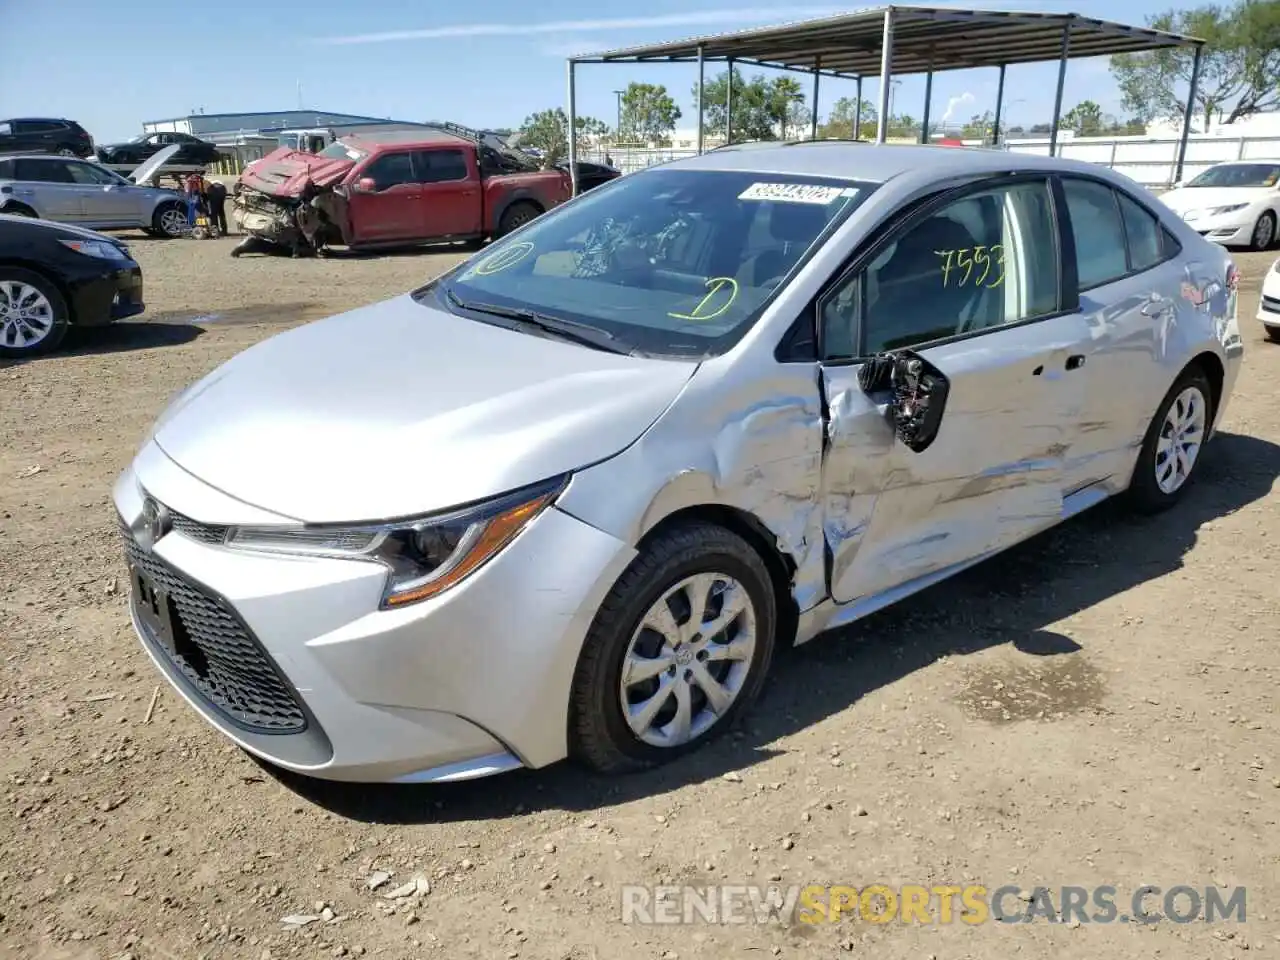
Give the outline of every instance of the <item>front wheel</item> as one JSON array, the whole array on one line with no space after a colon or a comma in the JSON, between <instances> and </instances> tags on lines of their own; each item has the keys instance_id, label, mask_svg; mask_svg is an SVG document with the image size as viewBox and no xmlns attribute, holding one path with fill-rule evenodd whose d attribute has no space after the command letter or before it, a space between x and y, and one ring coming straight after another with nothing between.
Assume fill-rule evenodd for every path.
<instances>
[{"instance_id":1,"label":"front wheel","mask_svg":"<svg viewBox=\"0 0 1280 960\"><path fill-rule=\"evenodd\" d=\"M1251 249L1258 251L1264 251L1270 248L1276 237L1276 229L1277 223L1275 215L1268 210L1261 215L1255 225L1251 238Z\"/></svg>"},{"instance_id":2,"label":"front wheel","mask_svg":"<svg viewBox=\"0 0 1280 960\"><path fill-rule=\"evenodd\" d=\"M1196 367L1182 373L1167 393L1149 427L1140 452L1129 491L1129 500L1142 513L1155 513L1169 508L1180 499L1199 462L1212 420L1211 388L1205 375Z\"/></svg>"},{"instance_id":3,"label":"front wheel","mask_svg":"<svg viewBox=\"0 0 1280 960\"><path fill-rule=\"evenodd\" d=\"M157 207L152 218L152 233L165 238L176 238L186 235L191 230L185 205L175 202L170 202Z\"/></svg>"},{"instance_id":4,"label":"front wheel","mask_svg":"<svg viewBox=\"0 0 1280 960\"><path fill-rule=\"evenodd\" d=\"M1280 342L1280 326L1264 326L1264 335L1269 341L1276 342Z\"/></svg>"},{"instance_id":5,"label":"front wheel","mask_svg":"<svg viewBox=\"0 0 1280 960\"><path fill-rule=\"evenodd\" d=\"M54 350L64 338L69 322L69 312L65 301L56 285L42 275L16 267L0 266L0 357L15 358L32 356Z\"/></svg>"},{"instance_id":6,"label":"front wheel","mask_svg":"<svg viewBox=\"0 0 1280 960\"><path fill-rule=\"evenodd\" d=\"M605 598L589 632L575 673L570 708L570 750L576 758L600 772L619 773L654 767L701 746L722 733L758 697L772 658L777 625L777 604L770 575L760 555L738 535L718 526L695 522L661 534L642 549Z\"/></svg>"}]
</instances>

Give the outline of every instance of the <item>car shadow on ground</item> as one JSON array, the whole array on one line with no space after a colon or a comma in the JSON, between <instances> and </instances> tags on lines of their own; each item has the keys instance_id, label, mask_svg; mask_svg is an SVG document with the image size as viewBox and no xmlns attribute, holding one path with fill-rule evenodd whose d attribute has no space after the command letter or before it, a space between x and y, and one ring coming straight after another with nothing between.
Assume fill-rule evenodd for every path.
<instances>
[{"instance_id":1,"label":"car shadow on ground","mask_svg":"<svg viewBox=\"0 0 1280 960\"><path fill-rule=\"evenodd\" d=\"M570 763L467 782L435 785L355 785L316 780L264 767L287 788L339 815L366 822L403 823L482 820L542 809L588 811L660 794L746 768L779 753L775 742L845 709L863 697L945 657L962 656L1006 644L1030 657L1063 658L1088 647L1089 637L1067 638L1045 627L1143 583L1180 569L1202 526L1269 495L1280 470L1280 446L1258 438L1223 433L1209 446L1196 481L1175 509L1154 517L1135 517L1119 502L1108 502L999 556L842 630L832 632L778 656L768 688L748 719L732 735L657 770L616 778L597 777Z\"/></svg>"},{"instance_id":2,"label":"car shadow on ground","mask_svg":"<svg viewBox=\"0 0 1280 960\"><path fill-rule=\"evenodd\" d=\"M191 342L204 333L202 328L188 324L151 321L131 322L126 321L98 327L71 328L58 350L35 356L0 360L0 369L34 362L53 361L68 357L154 349L178 346Z\"/></svg>"}]
</instances>

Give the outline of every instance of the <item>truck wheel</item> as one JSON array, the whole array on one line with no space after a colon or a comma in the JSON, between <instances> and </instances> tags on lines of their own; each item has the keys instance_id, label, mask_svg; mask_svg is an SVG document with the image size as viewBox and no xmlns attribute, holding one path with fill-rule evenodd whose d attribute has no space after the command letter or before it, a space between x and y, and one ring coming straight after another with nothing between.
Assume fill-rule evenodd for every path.
<instances>
[{"instance_id":1,"label":"truck wheel","mask_svg":"<svg viewBox=\"0 0 1280 960\"><path fill-rule=\"evenodd\" d=\"M536 204L526 201L522 201L511 205L502 215L499 225L498 236L504 236L523 226L540 215L542 211Z\"/></svg>"}]
</instances>

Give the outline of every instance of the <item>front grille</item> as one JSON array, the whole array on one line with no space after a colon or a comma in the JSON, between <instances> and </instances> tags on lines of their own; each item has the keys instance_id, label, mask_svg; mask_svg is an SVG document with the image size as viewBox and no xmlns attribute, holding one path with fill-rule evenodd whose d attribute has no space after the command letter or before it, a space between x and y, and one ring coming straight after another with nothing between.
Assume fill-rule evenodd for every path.
<instances>
[{"instance_id":1,"label":"front grille","mask_svg":"<svg viewBox=\"0 0 1280 960\"><path fill-rule=\"evenodd\" d=\"M1280 298L1275 298L1263 295L1261 299L1262 308L1267 311L1280 314Z\"/></svg>"},{"instance_id":2,"label":"front grille","mask_svg":"<svg viewBox=\"0 0 1280 960\"><path fill-rule=\"evenodd\" d=\"M225 525L215 525L205 524L178 513L170 511L170 515L172 529L193 540L210 545L220 545L224 543L229 527Z\"/></svg>"},{"instance_id":3,"label":"front grille","mask_svg":"<svg viewBox=\"0 0 1280 960\"><path fill-rule=\"evenodd\" d=\"M150 637L146 637L151 648L165 657L196 692L238 726L261 733L300 733L308 727L305 713L256 638L224 601L212 596L137 543L129 530L122 525L127 562L143 571L172 601L175 640L173 653Z\"/></svg>"}]
</instances>

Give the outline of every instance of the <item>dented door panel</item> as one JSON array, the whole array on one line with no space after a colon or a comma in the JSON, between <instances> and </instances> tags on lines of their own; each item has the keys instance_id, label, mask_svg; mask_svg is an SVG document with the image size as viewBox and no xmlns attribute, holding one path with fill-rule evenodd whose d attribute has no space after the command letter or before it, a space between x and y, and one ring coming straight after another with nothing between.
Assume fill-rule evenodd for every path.
<instances>
[{"instance_id":1,"label":"dented door panel","mask_svg":"<svg viewBox=\"0 0 1280 960\"><path fill-rule=\"evenodd\" d=\"M1086 384L1080 368L1068 369L1086 336L1084 319L1075 314L997 330L972 338L919 351L950 380L950 392L937 439L924 451L915 453L895 439L887 395L866 395L859 390L856 366L826 367L822 375L829 407L828 444L823 469L824 532L831 556L831 597L840 604L855 601L1025 539L1061 520L1065 460L1075 439L1075 420L1084 398Z\"/></svg>"}]
</instances>

